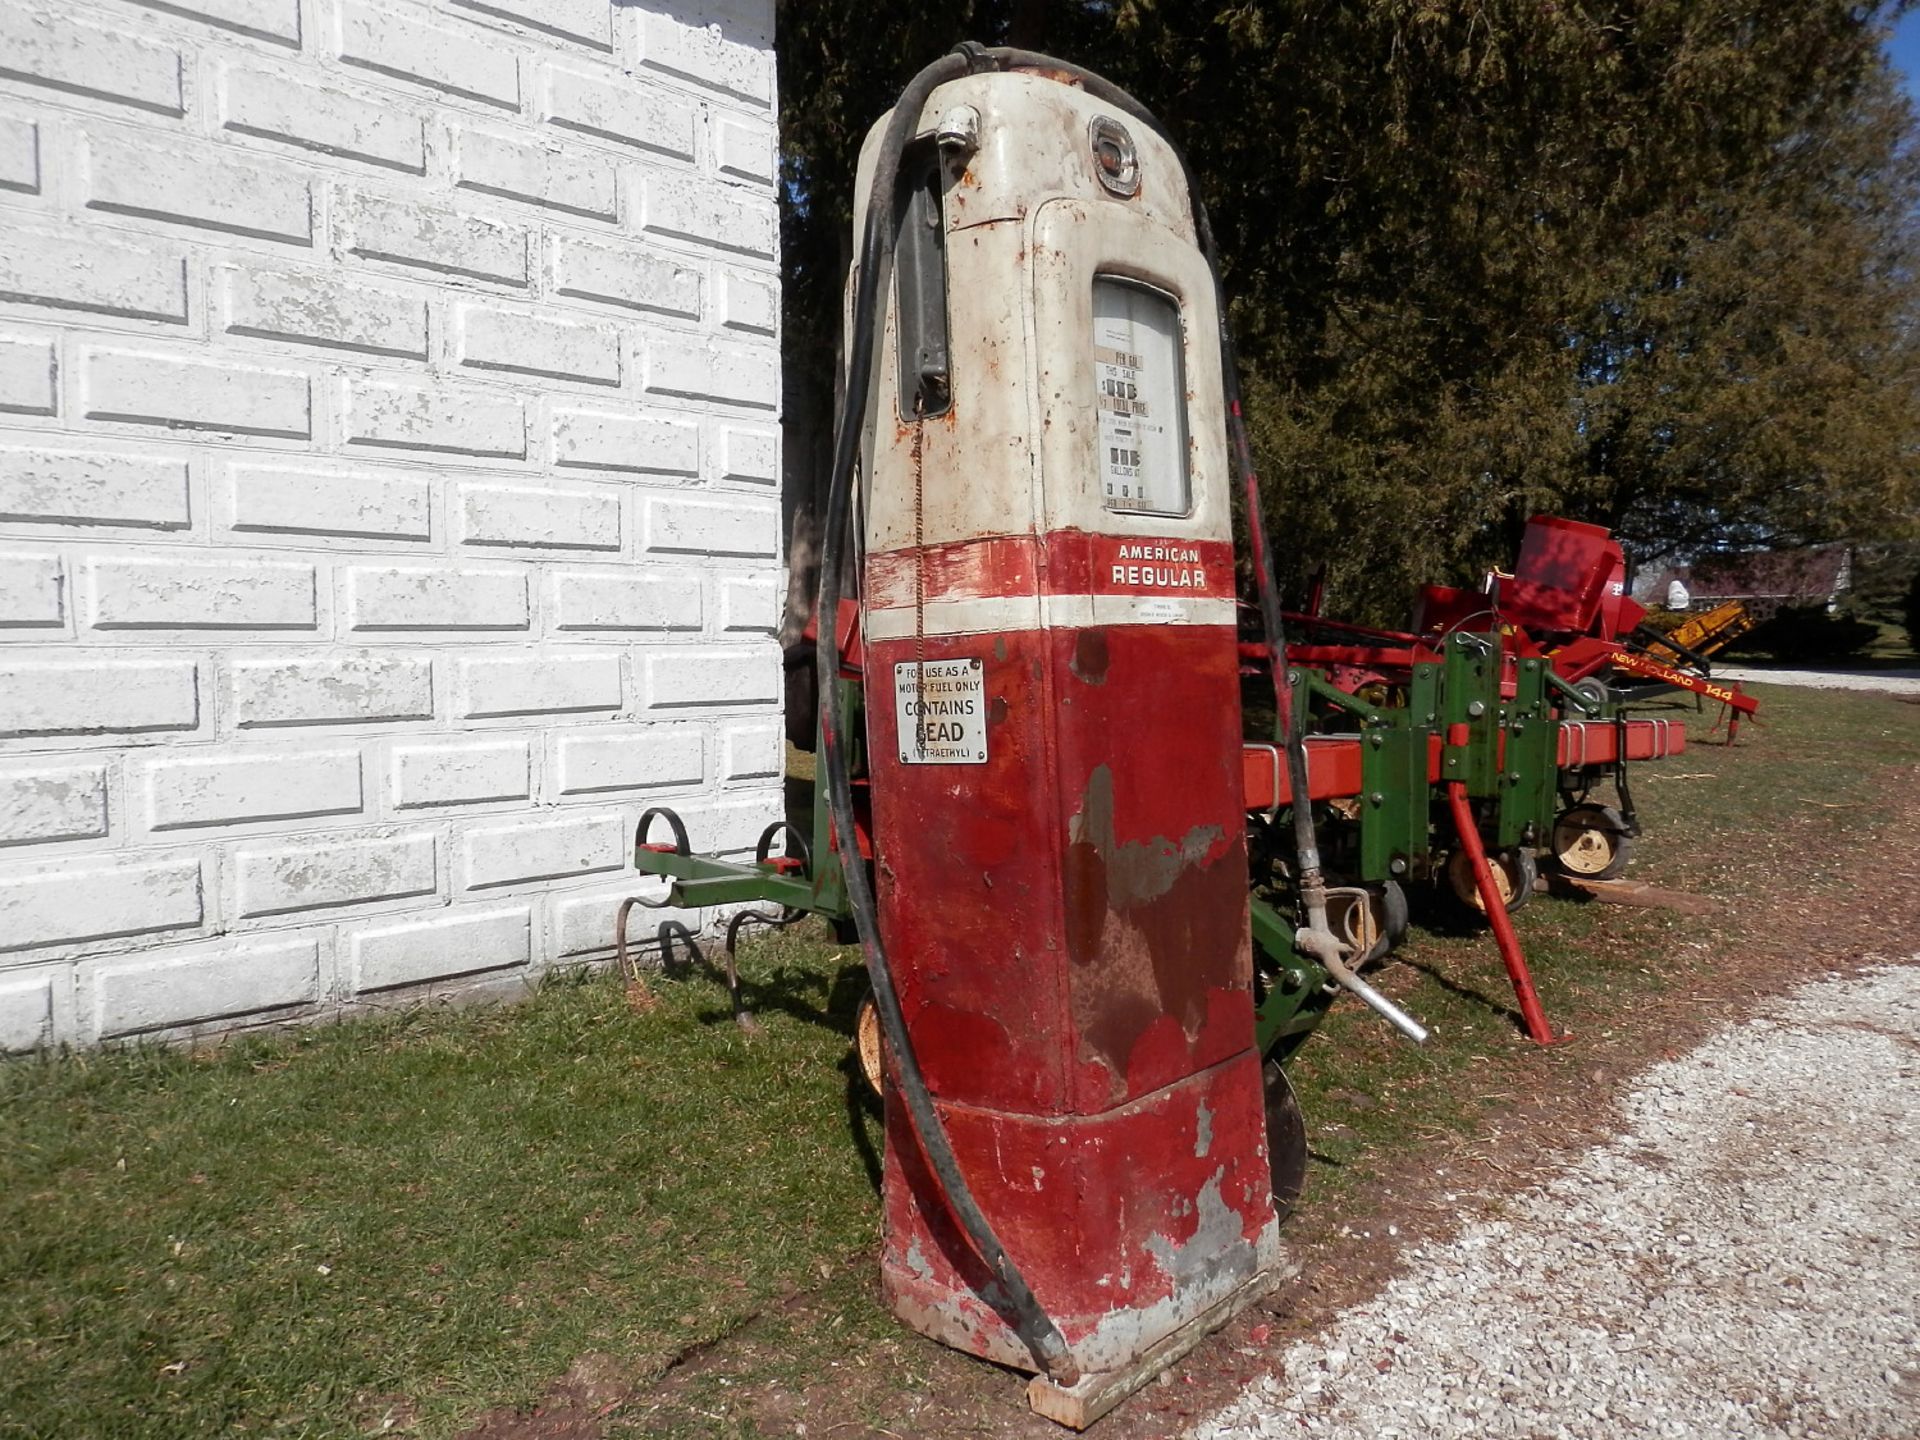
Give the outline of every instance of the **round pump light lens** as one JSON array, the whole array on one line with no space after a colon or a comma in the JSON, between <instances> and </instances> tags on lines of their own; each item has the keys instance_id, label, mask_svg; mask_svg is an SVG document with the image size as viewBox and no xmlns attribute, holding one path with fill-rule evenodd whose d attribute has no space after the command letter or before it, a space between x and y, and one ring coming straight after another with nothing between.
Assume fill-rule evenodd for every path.
<instances>
[{"instance_id":1,"label":"round pump light lens","mask_svg":"<svg viewBox=\"0 0 1920 1440\"><path fill-rule=\"evenodd\" d=\"M1096 175L1107 190L1122 197L1130 197L1138 193L1140 182L1138 155L1131 135L1117 120L1102 116L1090 121L1089 134Z\"/></svg>"}]
</instances>

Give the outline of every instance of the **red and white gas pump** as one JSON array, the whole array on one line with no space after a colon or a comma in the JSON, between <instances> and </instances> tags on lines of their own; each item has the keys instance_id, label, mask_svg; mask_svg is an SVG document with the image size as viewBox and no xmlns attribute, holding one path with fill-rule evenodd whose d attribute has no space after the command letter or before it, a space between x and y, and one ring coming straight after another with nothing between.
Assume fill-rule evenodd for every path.
<instances>
[{"instance_id":1,"label":"red and white gas pump","mask_svg":"<svg viewBox=\"0 0 1920 1440\"><path fill-rule=\"evenodd\" d=\"M858 206L867 241L853 279L848 411L839 442L821 613L838 613L842 534L857 530L872 805L876 893L854 895L883 1019L890 1019L883 1280L890 1305L913 1328L975 1354L1046 1373L1030 1393L1045 1414L1083 1425L1268 1287L1279 1256L1251 991L1228 449L1216 280L1200 242L1182 159L1142 111L1098 80L1041 58L972 49L924 71L862 150ZM823 763L845 767L832 638L823 634ZM833 786L838 834L856 833L844 773Z\"/></svg>"}]
</instances>

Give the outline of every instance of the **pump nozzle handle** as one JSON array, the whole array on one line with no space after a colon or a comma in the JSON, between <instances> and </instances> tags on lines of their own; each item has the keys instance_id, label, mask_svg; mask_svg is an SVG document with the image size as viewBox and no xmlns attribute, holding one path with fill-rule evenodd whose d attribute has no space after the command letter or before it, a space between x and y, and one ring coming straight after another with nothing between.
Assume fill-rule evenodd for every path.
<instances>
[{"instance_id":1,"label":"pump nozzle handle","mask_svg":"<svg viewBox=\"0 0 1920 1440\"><path fill-rule=\"evenodd\" d=\"M1359 976L1344 960L1340 943L1330 930L1309 927L1299 932L1295 941L1297 948L1319 963L1337 983L1354 994L1415 1044L1424 1044L1431 1037L1428 1030Z\"/></svg>"},{"instance_id":2,"label":"pump nozzle handle","mask_svg":"<svg viewBox=\"0 0 1920 1440\"><path fill-rule=\"evenodd\" d=\"M1429 1038L1429 1031L1349 968L1343 961L1337 959L1329 960L1323 958L1322 963L1335 981L1353 993L1415 1044L1424 1044Z\"/></svg>"}]
</instances>

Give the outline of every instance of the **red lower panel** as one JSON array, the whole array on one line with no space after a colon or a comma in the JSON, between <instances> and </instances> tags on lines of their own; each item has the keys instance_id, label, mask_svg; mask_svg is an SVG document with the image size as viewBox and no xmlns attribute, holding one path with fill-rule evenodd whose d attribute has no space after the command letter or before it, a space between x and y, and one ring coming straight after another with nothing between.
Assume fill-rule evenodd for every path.
<instances>
[{"instance_id":1,"label":"red lower panel","mask_svg":"<svg viewBox=\"0 0 1920 1440\"><path fill-rule=\"evenodd\" d=\"M869 745L882 934L900 972L901 997L933 1092L939 1099L1030 1114L1098 1113L1215 1064L1253 1043L1237 673L1231 631L1224 627L1132 626L871 642L868 647ZM988 760L983 764L902 764L894 707L895 667L916 660L983 660Z\"/></svg>"},{"instance_id":2,"label":"red lower panel","mask_svg":"<svg viewBox=\"0 0 1920 1440\"><path fill-rule=\"evenodd\" d=\"M1258 1059L1249 1052L1105 1115L1044 1118L942 1106L948 1132L981 1205L1086 1371L1117 1370L1142 1350L1273 1264L1277 1256ZM892 1309L915 1328L948 1344L1005 1364L1032 1369L1031 1355L990 1297L995 1287L940 1201L899 1104L889 1100L885 1188L886 1234L882 1259L883 1288Z\"/></svg>"},{"instance_id":3,"label":"red lower panel","mask_svg":"<svg viewBox=\"0 0 1920 1440\"><path fill-rule=\"evenodd\" d=\"M913 1043L973 1189L1043 1302L1066 1326L1085 1368L1107 1368L1181 1324L1252 1274L1272 1242L1273 1220L1252 1009L1237 659L1230 627L1147 625L870 642L867 653L869 743L882 934L892 958ZM903 1319L942 1339L1017 1365L1028 1357L983 1296L986 1282L923 1167L899 1106L888 1105L886 1284ZM919 660L980 660L987 743L986 763L903 764L895 667Z\"/></svg>"}]
</instances>

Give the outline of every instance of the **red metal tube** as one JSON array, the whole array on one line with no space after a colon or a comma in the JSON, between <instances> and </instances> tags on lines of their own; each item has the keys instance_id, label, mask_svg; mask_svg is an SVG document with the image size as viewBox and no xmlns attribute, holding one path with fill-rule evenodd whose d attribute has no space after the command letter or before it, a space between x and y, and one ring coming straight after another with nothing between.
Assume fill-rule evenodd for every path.
<instances>
[{"instance_id":1,"label":"red metal tube","mask_svg":"<svg viewBox=\"0 0 1920 1440\"><path fill-rule=\"evenodd\" d=\"M1503 900L1498 891L1469 801L1465 781L1455 780L1447 783L1448 802L1458 837L1474 868L1476 885L1488 915L1504 963L1515 993L1529 1037L1541 1046L1555 1043L1556 1039L1546 1017ZM1468 725L1458 723L1449 730L1449 745L1465 746L1469 737Z\"/></svg>"}]
</instances>

